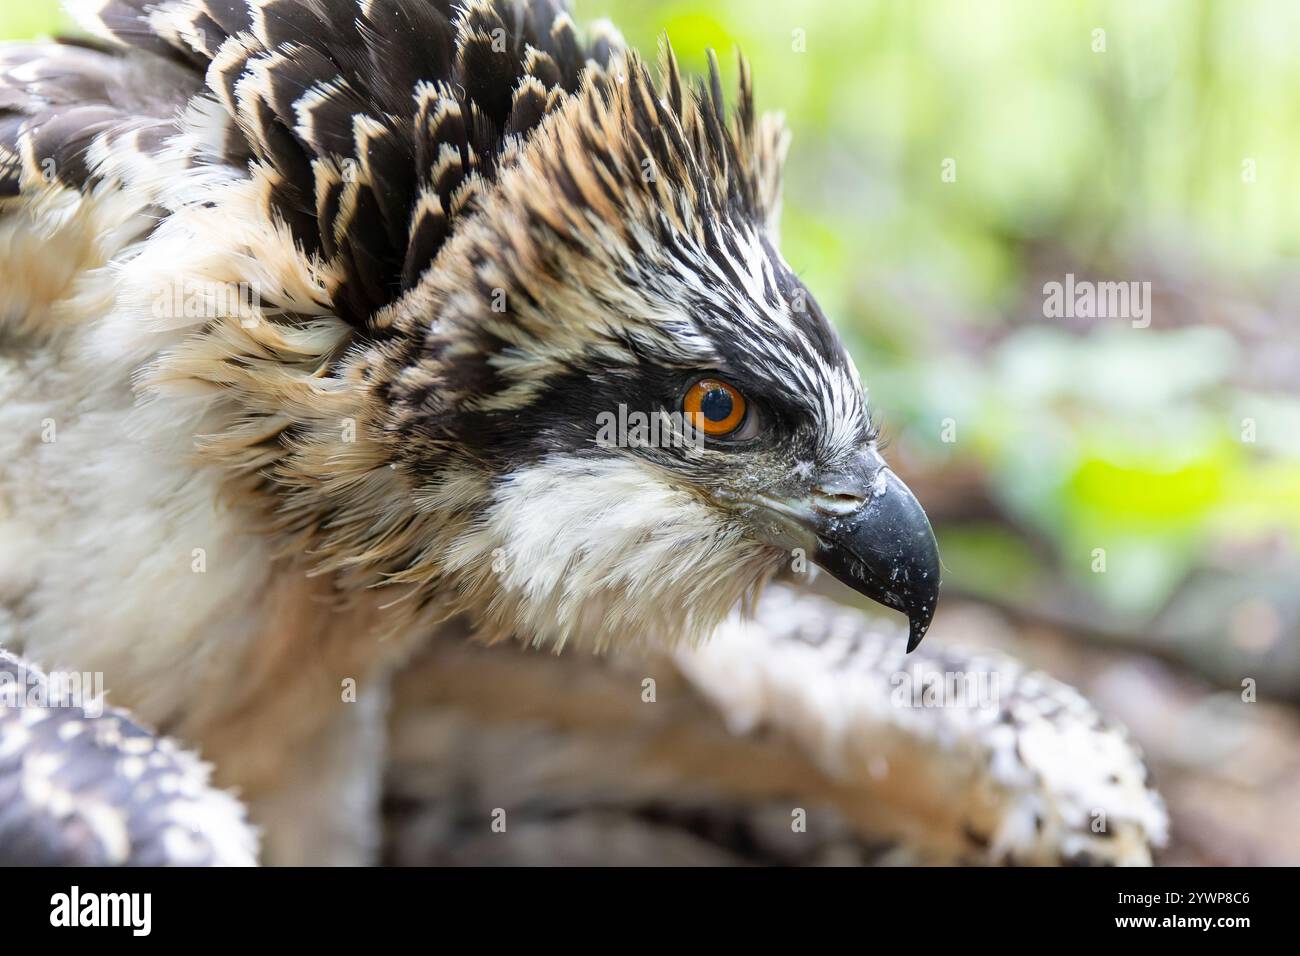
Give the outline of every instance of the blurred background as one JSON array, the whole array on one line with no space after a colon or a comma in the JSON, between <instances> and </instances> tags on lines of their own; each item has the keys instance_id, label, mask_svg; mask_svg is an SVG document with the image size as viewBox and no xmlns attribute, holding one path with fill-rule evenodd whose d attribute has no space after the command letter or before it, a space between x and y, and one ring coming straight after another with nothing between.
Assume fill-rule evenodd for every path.
<instances>
[{"instance_id":1,"label":"blurred background","mask_svg":"<svg viewBox=\"0 0 1300 956\"><path fill-rule=\"evenodd\" d=\"M645 52L667 31L683 64L699 71L705 47L715 47L732 78L737 47L753 62L760 107L784 111L794 136L785 190L783 253L837 323L856 357L890 446L886 453L928 508L941 543L946 595L929 640L999 647L1074 683L1134 732L1150 759L1175 823L1162 863L1300 864L1300 267L1300 7L1289 0L1040 3L1034 0L575 0L579 22L607 15ZM1150 283L1149 326L1128 317L1048 317L1045 284L1077 281ZM55 0L26 0L0 9L0 38L24 38L66 29Z\"/></svg>"}]
</instances>

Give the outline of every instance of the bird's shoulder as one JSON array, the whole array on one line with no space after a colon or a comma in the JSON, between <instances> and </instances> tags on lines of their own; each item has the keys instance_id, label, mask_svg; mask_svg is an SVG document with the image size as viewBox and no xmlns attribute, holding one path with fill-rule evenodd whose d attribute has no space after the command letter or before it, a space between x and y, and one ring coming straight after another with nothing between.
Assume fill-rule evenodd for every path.
<instances>
[{"instance_id":1,"label":"bird's shoulder","mask_svg":"<svg viewBox=\"0 0 1300 956\"><path fill-rule=\"evenodd\" d=\"M0 351L10 353L18 344L26 348L78 320L69 302L87 289L77 283L91 270L100 269L127 244L146 234L157 217L146 194L97 186L106 177L130 173L135 180L159 178L158 145L175 130L176 116L200 83L193 75L157 58L130 56L125 49L86 39L0 45Z\"/></svg>"}]
</instances>

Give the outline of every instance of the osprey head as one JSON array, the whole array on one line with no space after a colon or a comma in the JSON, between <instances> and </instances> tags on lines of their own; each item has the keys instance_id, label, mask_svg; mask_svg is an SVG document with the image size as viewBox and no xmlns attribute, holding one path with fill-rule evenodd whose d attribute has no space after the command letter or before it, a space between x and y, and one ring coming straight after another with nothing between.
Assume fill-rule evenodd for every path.
<instances>
[{"instance_id":1,"label":"osprey head","mask_svg":"<svg viewBox=\"0 0 1300 956\"><path fill-rule=\"evenodd\" d=\"M739 105L728 120L715 62L708 84L685 92L669 48L658 87L634 53L588 73L580 90L517 147L473 216L459 226L420 285L384 318L394 331L385 396L395 453L428 512L463 516L446 524L436 574L490 630L558 644L579 639L603 646L635 635L664 640L703 637L741 599L782 567L811 559L856 590L908 615L914 648L934 615L940 575L935 540L923 510L881 458L855 366L820 309L775 248L779 179L786 138L778 121L754 117L748 73L742 61Z\"/></svg>"}]
</instances>

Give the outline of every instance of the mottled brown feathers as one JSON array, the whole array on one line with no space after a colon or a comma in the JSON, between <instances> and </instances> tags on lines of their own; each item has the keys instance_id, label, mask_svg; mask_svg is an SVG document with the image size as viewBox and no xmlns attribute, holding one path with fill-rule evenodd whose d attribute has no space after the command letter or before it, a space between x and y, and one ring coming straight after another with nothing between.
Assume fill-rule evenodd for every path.
<instances>
[{"instance_id":1,"label":"mottled brown feathers","mask_svg":"<svg viewBox=\"0 0 1300 956\"><path fill-rule=\"evenodd\" d=\"M222 159L237 164L250 157L268 171L267 212L285 222L304 251L330 260L335 281L330 293L337 313L357 327L420 280L457 219L473 210L475 197L514 144L578 88L584 69L605 67L622 44L614 33L599 33L581 43L569 14L551 0L475 0L466 4L428 0L108 0L84 18L102 34L202 71L210 93L220 101L240 134ZM65 152L124 119L107 109L66 134ZM88 182L90 170L69 169L70 182ZM0 188L14 188L8 175Z\"/></svg>"},{"instance_id":2,"label":"mottled brown feathers","mask_svg":"<svg viewBox=\"0 0 1300 956\"><path fill-rule=\"evenodd\" d=\"M730 202L759 219L775 215L782 137L780 126L755 120L747 68L742 61L739 98L733 123L726 119L716 61L708 82L687 93L671 51L667 50L660 92L638 60L623 61L623 43L612 26L596 24L583 41L563 5L549 0L209 0L91 0L82 20L111 40L166 57L176 94L145 104L120 78L142 58L108 46L72 47L34 67L50 77L48 90L5 78L4 68L26 64L0 59L0 197L18 193L25 160L32 180L54 169L63 185L90 186L100 175L87 161L93 143L148 132L140 148L160 153L177 131L178 103L202 88L225 109L204 111L214 155L195 155L192 161L261 166L268 214L285 223L305 253L328 260L329 294L336 313L357 328L418 283L448 238L547 116L572 101L587 76L600 90L589 97L574 155L556 156L557 196L611 214L621 203L599 161L620 151L624 185L637 187L649 172L687 188L695 199L716 207ZM678 217L677 204L658 187L667 215Z\"/></svg>"}]
</instances>

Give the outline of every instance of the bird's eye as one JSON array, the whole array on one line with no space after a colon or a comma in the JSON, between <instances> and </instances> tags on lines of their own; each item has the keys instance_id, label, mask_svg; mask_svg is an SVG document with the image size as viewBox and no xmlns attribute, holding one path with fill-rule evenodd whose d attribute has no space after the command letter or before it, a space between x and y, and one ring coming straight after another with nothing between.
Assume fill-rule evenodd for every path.
<instances>
[{"instance_id":1,"label":"bird's eye","mask_svg":"<svg viewBox=\"0 0 1300 956\"><path fill-rule=\"evenodd\" d=\"M689 388L682 401L683 410L692 422L702 429L705 435L715 437L729 435L736 431L746 419L746 400L734 386L715 378L705 378L698 381Z\"/></svg>"}]
</instances>

